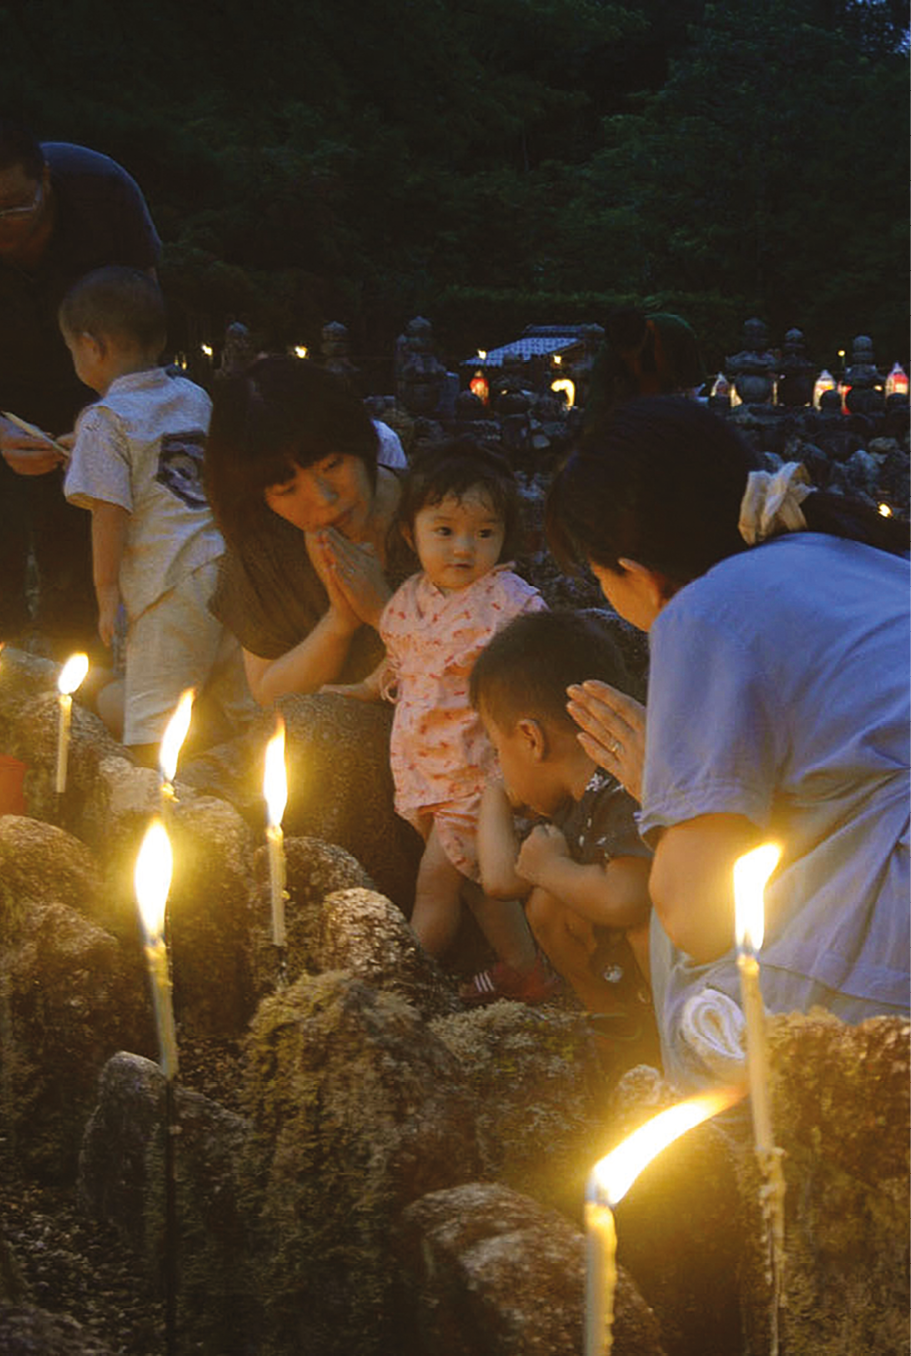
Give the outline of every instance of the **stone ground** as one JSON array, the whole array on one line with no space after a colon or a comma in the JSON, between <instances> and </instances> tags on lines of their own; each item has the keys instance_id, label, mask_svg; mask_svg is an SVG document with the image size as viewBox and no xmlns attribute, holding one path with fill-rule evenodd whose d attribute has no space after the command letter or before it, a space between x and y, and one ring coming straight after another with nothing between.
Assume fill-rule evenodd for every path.
<instances>
[{"instance_id":1,"label":"stone ground","mask_svg":"<svg viewBox=\"0 0 911 1356\"><path fill-rule=\"evenodd\" d=\"M12 1248L22 1289L15 1300L74 1320L84 1328L86 1354L110 1356L160 1356L164 1349L164 1305L150 1298L148 1282L142 1264L111 1227L89 1218L80 1208L74 1189L29 1181L8 1161L5 1142L0 1138L0 1241ZM181 1082L237 1111L238 1048L229 1042L181 1041ZM45 1356L45 1345L8 1345L0 1334L0 1356ZM6 1262L0 1251L0 1299L8 1285ZM73 1355L83 1348L73 1343Z\"/></svg>"}]
</instances>

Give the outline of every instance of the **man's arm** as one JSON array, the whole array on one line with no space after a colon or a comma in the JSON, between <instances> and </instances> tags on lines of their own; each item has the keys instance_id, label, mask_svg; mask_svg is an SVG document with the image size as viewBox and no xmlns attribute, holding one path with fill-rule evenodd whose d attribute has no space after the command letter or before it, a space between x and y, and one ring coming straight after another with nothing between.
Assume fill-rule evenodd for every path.
<instances>
[{"instance_id":1,"label":"man's arm","mask_svg":"<svg viewBox=\"0 0 911 1356\"><path fill-rule=\"evenodd\" d=\"M7 420L0 417L0 452L11 469L20 475L43 475L61 465L64 460L61 454L45 441L26 433Z\"/></svg>"}]
</instances>

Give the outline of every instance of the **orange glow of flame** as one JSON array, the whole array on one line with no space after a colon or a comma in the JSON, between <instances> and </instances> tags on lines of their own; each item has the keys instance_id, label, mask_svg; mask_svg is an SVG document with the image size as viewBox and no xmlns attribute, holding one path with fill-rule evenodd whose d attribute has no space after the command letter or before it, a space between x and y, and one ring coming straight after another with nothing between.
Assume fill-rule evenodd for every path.
<instances>
[{"instance_id":1,"label":"orange glow of flame","mask_svg":"<svg viewBox=\"0 0 911 1356\"><path fill-rule=\"evenodd\" d=\"M263 792L267 807L269 825L274 828L280 827L287 800L287 777L285 763L285 727L283 719L280 715L277 719L275 733L266 745L263 788Z\"/></svg>"},{"instance_id":2,"label":"orange glow of flame","mask_svg":"<svg viewBox=\"0 0 911 1356\"><path fill-rule=\"evenodd\" d=\"M567 408L573 408L575 399L575 386L571 379L565 378L561 378L551 382L550 390L556 393L564 392L566 399Z\"/></svg>"},{"instance_id":3,"label":"orange glow of flame","mask_svg":"<svg viewBox=\"0 0 911 1356\"><path fill-rule=\"evenodd\" d=\"M756 952L762 947L764 936L764 901L763 894L766 883L780 860L781 848L773 843L767 843L741 856L734 864L733 873L735 904L735 940L738 947L747 947Z\"/></svg>"},{"instance_id":4,"label":"orange glow of flame","mask_svg":"<svg viewBox=\"0 0 911 1356\"><path fill-rule=\"evenodd\" d=\"M57 680L58 690L63 695L69 695L76 691L86 676L89 666L88 656L84 653L76 653L69 658L63 666Z\"/></svg>"},{"instance_id":5,"label":"orange glow of flame","mask_svg":"<svg viewBox=\"0 0 911 1356\"><path fill-rule=\"evenodd\" d=\"M134 887L144 931L149 942L163 936L165 913L173 867L173 858L169 837L162 821L155 817L149 824L137 858L134 875Z\"/></svg>"},{"instance_id":6,"label":"orange glow of flame","mask_svg":"<svg viewBox=\"0 0 911 1356\"><path fill-rule=\"evenodd\" d=\"M734 1104L744 1096L746 1086L730 1086L701 1093L662 1111L632 1133L617 1147L595 1165L592 1175L606 1204L613 1208L624 1196L638 1176L651 1161L681 1135Z\"/></svg>"},{"instance_id":7,"label":"orange glow of flame","mask_svg":"<svg viewBox=\"0 0 911 1356\"><path fill-rule=\"evenodd\" d=\"M159 765L162 776L167 782L172 782L175 776L179 754L189 728L196 688L188 688L182 693L177 706L164 732L159 751Z\"/></svg>"}]
</instances>

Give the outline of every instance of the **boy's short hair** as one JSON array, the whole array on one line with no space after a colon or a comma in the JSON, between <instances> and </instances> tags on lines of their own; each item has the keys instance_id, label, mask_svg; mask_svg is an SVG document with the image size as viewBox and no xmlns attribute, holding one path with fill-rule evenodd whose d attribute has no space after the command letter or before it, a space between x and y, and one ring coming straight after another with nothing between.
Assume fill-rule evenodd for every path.
<instances>
[{"instance_id":1,"label":"boy's short hair","mask_svg":"<svg viewBox=\"0 0 911 1356\"><path fill-rule=\"evenodd\" d=\"M136 268L116 265L97 269L79 279L66 294L59 310L59 323L62 330L71 336L86 333L97 339L104 339L136 346L148 353L160 354L166 344L167 326L164 300L157 282L147 274Z\"/></svg>"},{"instance_id":2,"label":"boy's short hair","mask_svg":"<svg viewBox=\"0 0 911 1356\"><path fill-rule=\"evenodd\" d=\"M568 686L595 678L627 692L630 687L629 674L607 618L594 611L557 610L520 615L494 636L476 660L470 679L470 703L478 710L482 701L487 715L503 730L510 733L520 719L530 718L576 731L578 727L566 710Z\"/></svg>"}]
</instances>

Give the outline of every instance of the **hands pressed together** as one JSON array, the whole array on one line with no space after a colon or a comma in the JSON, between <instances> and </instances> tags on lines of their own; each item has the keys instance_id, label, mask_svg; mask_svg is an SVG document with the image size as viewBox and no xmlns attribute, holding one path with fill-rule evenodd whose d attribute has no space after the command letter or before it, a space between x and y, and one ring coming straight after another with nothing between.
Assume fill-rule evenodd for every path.
<instances>
[{"instance_id":1,"label":"hands pressed together","mask_svg":"<svg viewBox=\"0 0 911 1356\"><path fill-rule=\"evenodd\" d=\"M351 541L333 527L307 535L310 557L328 593L331 607L354 628L362 623L376 627L391 593L383 572L382 564L372 543L357 543Z\"/></svg>"}]
</instances>

